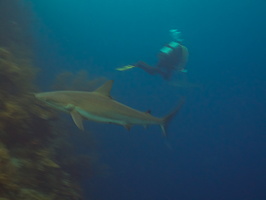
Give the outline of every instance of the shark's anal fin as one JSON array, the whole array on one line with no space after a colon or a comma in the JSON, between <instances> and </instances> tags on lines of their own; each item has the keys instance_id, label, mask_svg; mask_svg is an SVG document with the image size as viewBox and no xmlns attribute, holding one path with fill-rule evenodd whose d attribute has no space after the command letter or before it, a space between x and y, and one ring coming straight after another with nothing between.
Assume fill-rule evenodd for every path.
<instances>
[{"instance_id":1,"label":"shark's anal fin","mask_svg":"<svg viewBox=\"0 0 266 200\"><path fill-rule=\"evenodd\" d=\"M83 131L84 131L83 122L82 116L74 109L70 112L70 113L73 120L77 127Z\"/></svg>"},{"instance_id":2,"label":"shark's anal fin","mask_svg":"<svg viewBox=\"0 0 266 200\"><path fill-rule=\"evenodd\" d=\"M123 126L125 127L124 128L128 130L129 132L131 128L131 125L127 124Z\"/></svg>"}]
</instances>

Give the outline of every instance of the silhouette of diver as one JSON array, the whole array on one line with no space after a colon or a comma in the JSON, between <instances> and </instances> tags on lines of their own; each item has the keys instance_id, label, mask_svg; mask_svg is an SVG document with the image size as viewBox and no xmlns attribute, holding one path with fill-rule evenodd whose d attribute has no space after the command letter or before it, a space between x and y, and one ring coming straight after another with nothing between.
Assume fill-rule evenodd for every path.
<instances>
[{"instance_id":1,"label":"silhouette of diver","mask_svg":"<svg viewBox=\"0 0 266 200\"><path fill-rule=\"evenodd\" d=\"M142 69L148 73L152 75L160 74L165 80L170 80L171 77L174 71L177 71L184 75L179 76L181 79L185 79L185 74L187 71L185 68L187 62L188 56L188 51L186 47L182 45L183 38L182 40L181 36L181 32L175 29L171 29L173 30L170 30L170 34L173 40L160 49L160 51L158 55L158 62L155 68L142 61L140 61L133 65L129 65L122 68L117 68L117 70L122 71L130 69L134 67L137 67Z\"/></svg>"}]
</instances>

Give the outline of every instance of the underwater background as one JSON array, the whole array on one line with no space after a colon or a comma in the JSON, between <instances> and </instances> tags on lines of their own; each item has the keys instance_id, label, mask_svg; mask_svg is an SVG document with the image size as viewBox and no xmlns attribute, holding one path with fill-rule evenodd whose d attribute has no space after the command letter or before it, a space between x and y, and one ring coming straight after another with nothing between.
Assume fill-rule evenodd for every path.
<instances>
[{"instance_id":1,"label":"underwater background","mask_svg":"<svg viewBox=\"0 0 266 200\"><path fill-rule=\"evenodd\" d=\"M52 85L59 74L68 71L75 74L85 69L91 79L114 80L111 96L120 102L142 111L151 110L153 115L161 117L170 111L177 103L181 96L186 96L186 103L169 126L167 139L163 137L159 126L151 126L146 129L140 126L133 127L129 132L120 126L85 121L85 132L79 131L68 115L62 115L66 121L65 125L71 132L72 143L81 154L91 154L91 148L85 140L92 139L102 169L90 177L83 179L82 186L86 199L110 200L114 199L141 200L151 199L156 200L191 200L195 199L238 200L266 200L266 61L266 29L265 25L266 13L266 0L212 0L167 0L163 1L151 0L40 0L36 1L24 0L22 4L30 7L34 14L31 29L34 40L34 64L39 67L37 82L40 91L52 91ZM152 76L139 69L120 72L116 68L142 60L154 65L157 61L157 53L162 46L171 40L168 30L176 28L182 32L184 43L190 53L188 65L188 81L194 84L187 87L177 87L175 77L170 81L164 81L158 76Z\"/></svg>"}]
</instances>

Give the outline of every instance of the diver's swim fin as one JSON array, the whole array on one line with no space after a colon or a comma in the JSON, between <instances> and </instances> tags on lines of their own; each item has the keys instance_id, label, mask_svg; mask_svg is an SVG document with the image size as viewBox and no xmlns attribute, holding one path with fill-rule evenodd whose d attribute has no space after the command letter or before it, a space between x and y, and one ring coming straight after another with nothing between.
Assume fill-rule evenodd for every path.
<instances>
[{"instance_id":1,"label":"diver's swim fin","mask_svg":"<svg viewBox=\"0 0 266 200\"><path fill-rule=\"evenodd\" d=\"M131 69L135 67L136 66L131 65L127 65L125 66L120 68L116 68L116 70L121 71L123 71Z\"/></svg>"}]
</instances>

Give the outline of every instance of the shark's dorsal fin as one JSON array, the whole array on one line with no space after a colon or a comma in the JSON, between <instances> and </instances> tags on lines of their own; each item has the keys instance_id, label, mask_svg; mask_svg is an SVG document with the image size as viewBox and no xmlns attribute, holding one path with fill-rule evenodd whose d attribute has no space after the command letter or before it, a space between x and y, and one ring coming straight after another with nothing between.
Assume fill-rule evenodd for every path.
<instances>
[{"instance_id":1,"label":"shark's dorsal fin","mask_svg":"<svg viewBox=\"0 0 266 200\"><path fill-rule=\"evenodd\" d=\"M113 83L114 81L112 80L110 80L108 81L94 91L94 93L97 93L104 96L111 98L110 93L110 92L112 88Z\"/></svg>"}]
</instances>

